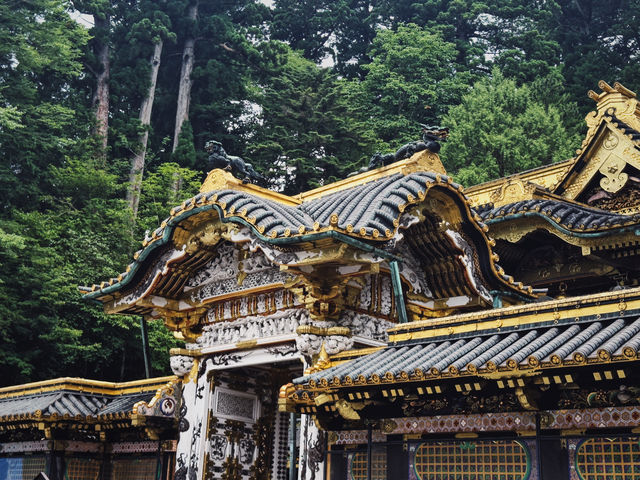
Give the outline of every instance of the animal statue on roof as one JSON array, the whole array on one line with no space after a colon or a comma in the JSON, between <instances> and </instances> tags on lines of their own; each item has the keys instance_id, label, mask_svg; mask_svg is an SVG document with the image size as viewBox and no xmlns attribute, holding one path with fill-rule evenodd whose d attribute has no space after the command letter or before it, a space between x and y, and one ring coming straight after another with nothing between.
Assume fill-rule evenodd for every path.
<instances>
[{"instance_id":1,"label":"animal statue on roof","mask_svg":"<svg viewBox=\"0 0 640 480\"><path fill-rule=\"evenodd\" d=\"M247 162L240 157L227 154L220 142L213 140L205 142L205 150L209 153L208 164L208 169L220 169L230 171L232 175L239 179L244 183L262 183L266 182L265 177L258 173L251 164Z\"/></svg>"},{"instance_id":2,"label":"animal statue on roof","mask_svg":"<svg viewBox=\"0 0 640 480\"><path fill-rule=\"evenodd\" d=\"M384 154L377 152L372 156L367 167L364 167L357 171L349 175L350 176L367 171L389 165L395 162L409 158L416 153L426 150L432 153L437 154L440 150L440 142L446 141L450 129L437 126L428 126L423 124L419 124L422 128L422 140L410 142L402 146L394 153Z\"/></svg>"}]
</instances>

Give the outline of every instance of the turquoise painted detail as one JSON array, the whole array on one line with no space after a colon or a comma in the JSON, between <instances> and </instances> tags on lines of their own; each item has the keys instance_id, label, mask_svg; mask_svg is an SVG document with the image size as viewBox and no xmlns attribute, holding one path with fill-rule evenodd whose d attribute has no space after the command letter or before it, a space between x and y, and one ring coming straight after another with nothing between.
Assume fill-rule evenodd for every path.
<instances>
[{"instance_id":1,"label":"turquoise painted detail","mask_svg":"<svg viewBox=\"0 0 640 480\"><path fill-rule=\"evenodd\" d=\"M640 236L640 230L634 226L619 227L615 227L609 230L598 232L581 232L569 230L545 215L538 212L522 212L515 214L511 214L496 218L483 221L488 225L518 218L535 217L542 218L561 232L571 236L582 238L598 238L614 234L615 233L623 233L632 231L636 236Z\"/></svg>"},{"instance_id":2,"label":"turquoise painted detail","mask_svg":"<svg viewBox=\"0 0 640 480\"><path fill-rule=\"evenodd\" d=\"M407 323L408 319L406 309L399 270L398 262L395 260L391 260L393 261L389 262L391 273L391 277L395 300L396 309L398 316L399 323Z\"/></svg>"},{"instance_id":3,"label":"turquoise painted detail","mask_svg":"<svg viewBox=\"0 0 640 480\"><path fill-rule=\"evenodd\" d=\"M120 281L104 288L84 295L83 298L91 300L118 290L129 283L144 261L154 249L166 244L170 239L176 225L186 218L202 212L214 209L218 212L219 217L222 222L240 224L251 229L253 234L262 241L275 245L310 242L328 238L332 238L355 247L363 251L369 252L386 259L398 262L402 261L400 257L341 233L332 230L301 235L293 237L282 237L272 238L259 233L256 227L241 217L236 216L224 217L224 212L218 205L209 204L186 211L170 219L164 228L162 237L152 243L142 250L129 271Z\"/></svg>"}]
</instances>

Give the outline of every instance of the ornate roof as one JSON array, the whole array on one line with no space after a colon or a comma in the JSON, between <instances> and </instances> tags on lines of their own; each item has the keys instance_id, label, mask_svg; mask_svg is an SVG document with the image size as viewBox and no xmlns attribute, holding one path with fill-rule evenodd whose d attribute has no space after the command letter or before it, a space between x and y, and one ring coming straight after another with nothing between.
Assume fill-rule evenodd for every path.
<instances>
[{"instance_id":1,"label":"ornate roof","mask_svg":"<svg viewBox=\"0 0 640 480\"><path fill-rule=\"evenodd\" d=\"M541 199L530 199L504 205L494 208L488 206L477 210L484 221L489 225L496 223L524 217L537 217L576 233L601 232L637 225L640 220L640 215L623 215L563 200Z\"/></svg>"},{"instance_id":2,"label":"ornate roof","mask_svg":"<svg viewBox=\"0 0 640 480\"><path fill-rule=\"evenodd\" d=\"M405 209L423 199L429 189L434 187L454 191L462 191L461 187L446 176L429 172L417 172L406 175L398 173L367 183L336 192L295 206L288 205L247 192L234 190L222 190L199 194L173 209L172 213L154 233L151 243L164 235L165 230L171 228L170 222L184 212L198 207L210 205L219 210L221 218L250 226L255 233L265 236L265 240L301 236L306 233L319 231L334 230L357 238L374 240L391 238L397 230L399 218Z\"/></svg>"},{"instance_id":3,"label":"ornate roof","mask_svg":"<svg viewBox=\"0 0 640 480\"><path fill-rule=\"evenodd\" d=\"M448 398L453 405L464 399L459 393L473 393L482 397L515 391L520 403L515 409L536 410L533 399L541 397L531 393L547 391L550 385L586 389L586 394L598 390L597 383L615 380L633 383L640 352L640 288L625 290L452 316L436 321L403 324L390 329L389 346L360 352L352 351L336 355L322 365L318 364L280 389L281 410L320 414L321 419L338 422L340 417L351 420L360 418L352 409L369 408L368 413L382 418L399 414L400 405L411 410L412 400L419 404L438 405L446 413L445 402L438 403L438 398ZM559 401L553 393L546 403ZM343 428L340 423L332 423L335 428Z\"/></svg>"},{"instance_id":4,"label":"ornate roof","mask_svg":"<svg viewBox=\"0 0 640 480\"><path fill-rule=\"evenodd\" d=\"M488 228L471 209L462 187L443 174L424 171L424 162L421 158L427 152L422 152L411 158L374 171L365 173L296 197L288 197L251 185L243 184L221 170L212 171L199 194L171 210L170 216L143 243L143 248L134 254L134 262L118 277L84 289L88 299L101 299L116 293L132 281L145 262L158 255L152 253L157 247L173 243L179 250L176 227L181 226L182 231L193 230L199 222L230 224L247 229L254 238L269 245L301 245L323 239L330 239L337 243L347 243L365 251L376 251L385 257L391 257L387 244L397 236L399 228L407 228L401 224L401 217L412 208L439 201L442 210L450 210L472 240L479 254L482 272L492 288L532 296L531 289L518 284L497 265L491 249L493 243L486 235Z\"/></svg>"},{"instance_id":5,"label":"ornate roof","mask_svg":"<svg viewBox=\"0 0 640 480\"><path fill-rule=\"evenodd\" d=\"M17 421L34 420L42 421L49 420L81 420L106 421L131 418L137 414L140 406L144 408L157 403L158 399L173 390L173 385L177 377L161 377L147 380L119 383L95 381L76 378L63 378L3 388L0 389L0 424ZM146 413L151 413L147 408Z\"/></svg>"},{"instance_id":6,"label":"ornate roof","mask_svg":"<svg viewBox=\"0 0 640 480\"><path fill-rule=\"evenodd\" d=\"M447 336L411 344L407 342L390 346L377 352L305 377L294 378L293 383L313 388L319 386L350 386L356 384L400 383L405 381L453 376L488 374L493 372L527 370L538 367L549 368L606 362L613 360L635 360L640 347L640 318L619 318L615 319L554 326L528 325L511 332L494 331Z\"/></svg>"}]
</instances>

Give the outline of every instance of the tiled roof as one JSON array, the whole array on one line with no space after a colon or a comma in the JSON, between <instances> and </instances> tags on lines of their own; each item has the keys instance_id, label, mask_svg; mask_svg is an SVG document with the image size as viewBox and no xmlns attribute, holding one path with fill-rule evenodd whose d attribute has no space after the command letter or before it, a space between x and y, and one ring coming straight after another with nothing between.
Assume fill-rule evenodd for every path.
<instances>
[{"instance_id":1,"label":"tiled roof","mask_svg":"<svg viewBox=\"0 0 640 480\"><path fill-rule=\"evenodd\" d=\"M172 213L153 234L153 238L162 238L165 229L169 228L171 220L188 210L202 205L214 203L219 209L222 217L238 220L244 219L260 234L270 238L294 236L307 232L328 227L335 227L348 233L355 232L360 236L375 238L382 236L388 231L392 233L397 227L397 221L406 205L422 199L428 189L436 185L455 191L461 190L460 186L451 182L448 176L427 172L418 172L407 175L396 174L327 195L296 206L287 205L246 192L237 190L222 190L198 194L172 210Z\"/></svg>"},{"instance_id":2,"label":"tiled roof","mask_svg":"<svg viewBox=\"0 0 640 480\"><path fill-rule=\"evenodd\" d=\"M0 389L0 421L21 418L75 417L127 417L133 413L135 405L140 402L150 402L157 393L159 387L163 387L172 377L160 377L162 378L122 383L97 382L81 379L58 379Z\"/></svg>"},{"instance_id":3,"label":"tiled roof","mask_svg":"<svg viewBox=\"0 0 640 480\"><path fill-rule=\"evenodd\" d=\"M67 415L73 417L79 415L84 417L111 414L127 414L132 412L134 404L140 401L150 401L156 392L120 395L115 397L93 394L85 394L74 392L53 392L51 393L29 395L22 397L0 399L0 418L12 416L29 416L34 415L49 416L54 415L63 416Z\"/></svg>"},{"instance_id":4,"label":"tiled roof","mask_svg":"<svg viewBox=\"0 0 640 480\"><path fill-rule=\"evenodd\" d=\"M107 403L107 399L102 397L96 397L88 395L78 395L69 393L56 392L52 393L22 397L4 399L0 400L0 416L34 414L39 411L44 415L50 415L54 414L63 415L67 414L75 416L79 414L85 416L94 414L103 406Z\"/></svg>"},{"instance_id":5,"label":"tiled roof","mask_svg":"<svg viewBox=\"0 0 640 480\"><path fill-rule=\"evenodd\" d=\"M472 210L459 185L445 175L422 171L404 175L397 173L319 197L297 205L289 205L239 190L219 190L199 194L172 209L171 213L143 244L143 249L134 254L135 261L127 267L126 271L117 277L85 289L86 298L95 299L118 290L129 283L152 250L169 242L173 231L179 223L189 217L208 210L215 210L222 222L230 222L249 227L263 241L274 244L310 241L310 235L334 234L343 238L350 237L370 245L393 238L399 226L400 217L407 208L423 201L427 196L430 189L435 189L449 197L478 239L476 248L483 250L488 272L494 272L488 280L495 280L500 289L510 289L530 297L531 291L504 274L495 262L487 234L488 228Z\"/></svg>"},{"instance_id":6,"label":"tiled roof","mask_svg":"<svg viewBox=\"0 0 640 480\"><path fill-rule=\"evenodd\" d=\"M520 217L539 217L572 231L583 232L600 231L634 225L640 223L640 218L636 215L623 215L559 200L539 199L530 199L494 208L485 208L476 210L482 218L488 225Z\"/></svg>"},{"instance_id":7,"label":"tiled roof","mask_svg":"<svg viewBox=\"0 0 640 480\"><path fill-rule=\"evenodd\" d=\"M322 226L328 226L334 223L341 229L356 231L363 235L377 230L381 234L388 232L394 232L397 227L397 221L406 204L425 196L425 187L438 183L437 178L442 182L447 182L447 177L428 172L417 172L409 175L396 174L379 180L334 193L302 204L298 208L308 214L311 218ZM459 189L458 185L452 184L453 189Z\"/></svg>"},{"instance_id":8,"label":"tiled roof","mask_svg":"<svg viewBox=\"0 0 640 480\"><path fill-rule=\"evenodd\" d=\"M618 318L612 320L553 326L533 326L528 329L503 333L496 331L453 338L443 337L419 343L398 344L316 373L292 380L294 384L311 388L388 383L424 379L530 369L605 362L613 360L635 360L640 347L640 319Z\"/></svg>"}]
</instances>

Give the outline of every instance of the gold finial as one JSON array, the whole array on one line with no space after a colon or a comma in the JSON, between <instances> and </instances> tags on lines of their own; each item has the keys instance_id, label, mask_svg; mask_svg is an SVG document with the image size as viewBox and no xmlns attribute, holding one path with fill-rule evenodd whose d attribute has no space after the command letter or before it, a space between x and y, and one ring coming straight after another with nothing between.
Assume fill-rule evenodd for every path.
<instances>
[{"instance_id":1,"label":"gold finial","mask_svg":"<svg viewBox=\"0 0 640 480\"><path fill-rule=\"evenodd\" d=\"M603 80L601 80L598 82L598 86L599 88L607 93L612 93L616 91L613 87L611 87L608 83Z\"/></svg>"},{"instance_id":2,"label":"gold finial","mask_svg":"<svg viewBox=\"0 0 640 480\"><path fill-rule=\"evenodd\" d=\"M304 371L304 375L308 375L314 373L327 369L331 366L331 362L328 354L326 350L324 341L323 340L320 351L315 362L312 366L308 368Z\"/></svg>"},{"instance_id":3,"label":"gold finial","mask_svg":"<svg viewBox=\"0 0 640 480\"><path fill-rule=\"evenodd\" d=\"M614 89L620 93L628 97L634 98L636 97L636 93L622 85L622 84L618 82L614 82Z\"/></svg>"}]
</instances>

